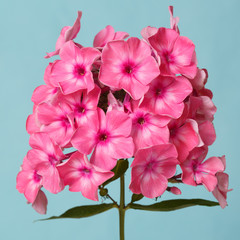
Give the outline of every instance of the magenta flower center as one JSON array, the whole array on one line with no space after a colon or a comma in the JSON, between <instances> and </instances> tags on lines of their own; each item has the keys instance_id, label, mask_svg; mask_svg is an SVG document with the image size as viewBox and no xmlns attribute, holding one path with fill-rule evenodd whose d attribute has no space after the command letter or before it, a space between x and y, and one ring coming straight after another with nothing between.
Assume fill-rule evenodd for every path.
<instances>
[{"instance_id":1,"label":"magenta flower center","mask_svg":"<svg viewBox=\"0 0 240 240\"><path fill-rule=\"evenodd\" d=\"M145 168L146 171L148 171L152 172L154 169L155 161L153 160L149 162L148 162Z\"/></svg>"},{"instance_id":2,"label":"magenta flower center","mask_svg":"<svg viewBox=\"0 0 240 240\"><path fill-rule=\"evenodd\" d=\"M166 51L163 53L163 56L166 62L169 63L173 63L174 62L174 58L171 54L170 52Z\"/></svg>"},{"instance_id":3,"label":"magenta flower center","mask_svg":"<svg viewBox=\"0 0 240 240\"><path fill-rule=\"evenodd\" d=\"M50 155L48 158L49 161L51 165L55 166L58 161L55 157L55 156Z\"/></svg>"},{"instance_id":4,"label":"magenta flower center","mask_svg":"<svg viewBox=\"0 0 240 240\"><path fill-rule=\"evenodd\" d=\"M81 65L76 65L74 69L74 73L76 77L83 77L86 73L85 67Z\"/></svg>"},{"instance_id":5,"label":"magenta flower center","mask_svg":"<svg viewBox=\"0 0 240 240\"><path fill-rule=\"evenodd\" d=\"M37 173L36 169L34 172L33 179L35 182L39 182L41 179L43 177L38 174Z\"/></svg>"},{"instance_id":6,"label":"magenta flower center","mask_svg":"<svg viewBox=\"0 0 240 240\"><path fill-rule=\"evenodd\" d=\"M123 74L130 75L132 75L134 71L134 66L136 66L132 63L126 63L125 65L124 63L122 70Z\"/></svg>"},{"instance_id":7,"label":"magenta flower center","mask_svg":"<svg viewBox=\"0 0 240 240\"><path fill-rule=\"evenodd\" d=\"M129 74L131 74L133 69L131 66L126 66L125 68L125 72Z\"/></svg>"},{"instance_id":8,"label":"magenta flower center","mask_svg":"<svg viewBox=\"0 0 240 240\"><path fill-rule=\"evenodd\" d=\"M107 134L103 133L99 135L99 140L102 141L106 141L108 137Z\"/></svg>"},{"instance_id":9,"label":"magenta flower center","mask_svg":"<svg viewBox=\"0 0 240 240\"><path fill-rule=\"evenodd\" d=\"M138 118L138 121L137 122L141 125L142 125L146 122L145 121L143 117Z\"/></svg>"},{"instance_id":10,"label":"magenta flower center","mask_svg":"<svg viewBox=\"0 0 240 240\"><path fill-rule=\"evenodd\" d=\"M77 111L80 113L84 113L86 109L82 106L78 106Z\"/></svg>"},{"instance_id":11,"label":"magenta flower center","mask_svg":"<svg viewBox=\"0 0 240 240\"><path fill-rule=\"evenodd\" d=\"M83 167L79 169L79 173L80 172L85 175L90 175L92 172L92 170L86 167Z\"/></svg>"}]
</instances>

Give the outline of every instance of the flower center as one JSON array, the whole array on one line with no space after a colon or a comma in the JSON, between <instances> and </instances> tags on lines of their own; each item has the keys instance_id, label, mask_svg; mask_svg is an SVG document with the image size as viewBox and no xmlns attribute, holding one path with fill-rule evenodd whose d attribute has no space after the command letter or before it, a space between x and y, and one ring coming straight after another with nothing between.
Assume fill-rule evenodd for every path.
<instances>
[{"instance_id":1,"label":"flower center","mask_svg":"<svg viewBox=\"0 0 240 240\"><path fill-rule=\"evenodd\" d=\"M39 182L41 179L43 177L38 174L37 173L36 169L33 176L33 178L35 182Z\"/></svg>"},{"instance_id":2,"label":"flower center","mask_svg":"<svg viewBox=\"0 0 240 240\"><path fill-rule=\"evenodd\" d=\"M87 168L88 167L84 167L78 170L81 171L79 172L86 174L90 174L91 173L91 169Z\"/></svg>"},{"instance_id":3,"label":"flower center","mask_svg":"<svg viewBox=\"0 0 240 240\"><path fill-rule=\"evenodd\" d=\"M160 96L162 91L162 90L158 88L158 90L157 88L155 92L156 96Z\"/></svg>"},{"instance_id":4,"label":"flower center","mask_svg":"<svg viewBox=\"0 0 240 240\"><path fill-rule=\"evenodd\" d=\"M86 73L86 71L84 67L80 65L76 65L74 69L74 73L77 77L81 77L85 75Z\"/></svg>"},{"instance_id":5,"label":"flower center","mask_svg":"<svg viewBox=\"0 0 240 240\"><path fill-rule=\"evenodd\" d=\"M141 116L138 120L138 123L141 125L143 125L145 122L144 118L142 117Z\"/></svg>"},{"instance_id":6,"label":"flower center","mask_svg":"<svg viewBox=\"0 0 240 240\"><path fill-rule=\"evenodd\" d=\"M85 108L83 106L79 106L77 109L78 112L80 113L84 113L85 112Z\"/></svg>"},{"instance_id":7,"label":"flower center","mask_svg":"<svg viewBox=\"0 0 240 240\"><path fill-rule=\"evenodd\" d=\"M165 59L166 62L169 63L173 63L174 59L173 61L173 56L168 52L167 51L163 53L163 55Z\"/></svg>"},{"instance_id":8,"label":"flower center","mask_svg":"<svg viewBox=\"0 0 240 240\"><path fill-rule=\"evenodd\" d=\"M105 140L109 137L104 133L102 133L101 135L100 133L99 140L102 141L107 141Z\"/></svg>"},{"instance_id":9,"label":"flower center","mask_svg":"<svg viewBox=\"0 0 240 240\"><path fill-rule=\"evenodd\" d=\"M50 155L48 158L49 161L51 165L55 166L58 161L54 156Z\"/></svg>"},{"instance_id":10,"label":"flower center","mask_svg":"<svg viewBox=\"0 0 240 240\"><path fill-rule=\"evenodd\" d=\"M125 67L125 71L127 74L131 74L133 70L133 68L129 65Z\"/></svg>"}]
</instances>

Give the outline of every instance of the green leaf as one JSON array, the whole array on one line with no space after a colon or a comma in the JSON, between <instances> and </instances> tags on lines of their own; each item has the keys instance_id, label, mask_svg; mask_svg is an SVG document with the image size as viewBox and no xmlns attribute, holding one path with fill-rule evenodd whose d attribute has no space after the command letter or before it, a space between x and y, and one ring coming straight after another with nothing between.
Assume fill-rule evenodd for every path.
<instances>
[{"instance_id":1,"label":"green leaf","mask_svg":"<svg viewBox=\"0 0 240 240\"><path fill-rule=\"evenodd\" d=\"M97 205L88 205L76 207L70 209L66 211L66 212L59 216L53 216L49 218L45 219L41 219L40 221L44 220L48 220L66 218L84 218L92 216L106 211L116 206L114 205L116 204L99 204Z\"/></svg>"},{"instance_id":2,"label":"green leaf","mask_svg":"<svg viewBox=\"0 0 240 240\"><path fill-rule=\"evenodd\" d=\"M131 199L131 203L141 200L144 196L141 194L133 194Z\"/></svg>"},{"instance_id":3,"label":"green leaf","mask_svg":"<svg viewBox=\"0 0 240 240\"><path fill-rule=\"evenodd\" d=\"M176 199L174 200L170 200L164 201L150 205L143 205L131 203L128 206L128 208L140 210L153 211L172 211L188 207L195 206L208 206L208 207L220 205L216 202L210 201L202 199Z\"/></svg>"},{"instance_id":4,"label":"green leaf","mask_svg":"<svg viewBox=\"0 0 240 240\"><path fill-rule=\"evenodd\" d=\"M122 176L127 170L129 166L129 163L127 159L125 159L127 160L121 159L117 161L117 165L110 171L114 172L114 176L102 184L103 187L110 183L110 182L114 181Z\"/></svg>"}]
</instances>

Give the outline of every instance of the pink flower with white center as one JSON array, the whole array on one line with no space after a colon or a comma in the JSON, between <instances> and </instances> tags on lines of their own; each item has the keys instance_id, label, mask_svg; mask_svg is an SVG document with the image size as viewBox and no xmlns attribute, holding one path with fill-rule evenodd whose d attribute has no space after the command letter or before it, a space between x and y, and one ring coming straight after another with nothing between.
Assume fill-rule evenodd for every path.
<instances>
[{"instance_id":1,"label":"pink flower with white center","mask_svg":"<svg viewBox=\"0 0 240 240\"><path fill-rule=\"evenodd\" d=\"M69 105L73 112L74 118L76 122L76 127L78 127L87 122L94 114L94 113L97 109L98 102L101 90L100 89L100 88L95 85L94 89L88 93L87 94L87 90L80 90L77 92L67 95L62 98L62 101L67 103Z\"/></svg>"},{"instance_id":2,"label":"pink flower with white center","mask_svg":"<svg viewBox=\"0 0 240 240\"><path fill-rule=\"evenodd\" d=\"M196 60L195 51L195 46L191 40L184 36L180 36L175 30L171 29L163 28L159 28L157 33L149 38L148 40L153 48L156 50L161 59L160 71L162 75L172 75L181 74L186 76L190 78L194 78L197 72Z\"/></svg>"},{"instance_id":3,"label":"pink flower with white center","mask_svg":"<svg viewBox=\"0 0 240 240\"><path fill-rule=\"evenodd\" d=\"M109 42L104 48L102 54L102 65L100 69L100 73L99 80L104 84L112 88L117 89L124 89L135 100L139 99L147 92L148 88L148 84L156 77L160 74L159 68L157 63L155 59L151 56L151 49L147 43L137 38L132 37L126 41L121 40Z\"/></svg>"},{"instance_id":4,"label":"pink flower with white center","mask_svg":"<svg viewBox=\"0 0 240 240\"><path fill-rule=\"evenodd\" d=\"M30 136L29 144L33 148L27 153L27 157L31 165L36 171L37 174L41 176L41 183L45 189L55 194L59 192L63 189L63 184L56 167L65 157L60 147L54 143L52 139L45 133L35 133Z\"/></svg>"},{"instance_id":5,"label":"pink flower with white center","mask_svg":"<svg viewBox=\"0 0 240 240\"><path fill-rule=\"evenodd\" d=\"M57 49L54 51L46 54L45 58L49 58L55 55L58 55L60 50L66 42L67 42L74 39L77 35L80 30L81 25L80 20L82 16L82 12L80 11L78 11L78 16L73 26L66 26L62 28L59 38L57 40L55 49Z\"/></svg>"},{"instance_id":6,"label":"pink flower with white center","mask_svg":"<svg viewBox=\"0 0 240 240\"><path fill-rule=\"evenodd\" d=\"M90 91L95 87L94 82L91 70L92 70L92 63L102 54L98 50L90 47L84 48L80 48L75 45L72 41L68 41L61 49L59 53L61 60L57 61L52 68L51 75L51 79L53 84L59 84L63 94L69 94L77 91L82 89L86 89Z\"/></svg>"},{"instance_id":7,"label":"pink flower with white center","mask_svg":"<svg viewBox=\"0 0 240 240\"><path fill-rule=\"evenodd\" d=\"M208 151L207 152L207 147L203 147L201 148L196 148L190 153L188 157L184 162L180 164L181 170L182 168L182 179L183 183L190 185L195 186L198 184L203 184L208 191L211 192L213 191L217 184L217 177L215 176L217 172L221 172L224 170L224 166L220 158L216 157L212 157L204 161Z\"/></svg>"},{"instance_id":8,"label":"pink flower with white center","mask_svg":"<svg viewBox=\"0 0 240 240\"><path fill-rule=\"evenodd\" d=\"M132 120L126 113L114 110L110 111L105 114L102 109L98 108L98 110L95 114L93 118L89 119L87 123L82 124L76 131L71 141L72 145L82 153L87 155L94 151L90 160L93 164L103 169L110 170L116 165L117 159L124 158L128 158L133 156L134 146L132 138L130 136L132 125Z\"/></svg>"},{"instance_id":9,"label":"pink flower with white center","mask_svg":"<svg viewBox=\"0 0 240 240\"><path fill-rule=\"evenodd\" d=\"M97 167L89 162L87 156L82 154L79 152L75 152L68 161L58 166L59 173L63 180L65 185L69 185L69 191L76 192L81 192L83 196L94 201L98 201L98 187L104 182L110 178L113 177L114 173L110 171L107 171Z\"/></svg>"},{"instance_id":10,"label":"pink flower with white center","mask_svg":"<svg viewBox=\"0 0 240 240\"><path fill-rule=\"evenodd\" d=\"M188 79L182 76L175 77L163 76L159 76L151 82L149 90L144 96L143 100L140 105L140 107L155 114L162 115L174 118L179 118L183 112L184 106L183 100L192 92L192 87Z\"/></svg>"},{"instance_id":11,"label":"pink flower with white center","mask_svg":"<svg viewBox=\"0 0 240 240\"><path fill-rule=\"evenodd\" d=\"M139 108L138 107L138 102L140 101L135 101L133 102L132 103L132 112L128 115L132 118L132 122L133 122L131 135L133 139L135 145L135 149L134 153L136 153L138 150L156 145L167 143L169 142L169 131L167 125L171 118L152 114Z\"/></svg>"},{"instance_id":12,"label":"pink flower with white center","mask_svg":"<svg viewBox=\"0 0 240 240\"><path fill-rule=\"evenodd\" d=\"M98 48L102 48L110 41L117 40L121 40L126 38L130 35L128 33L124 32L115 32L114 28L110 25L108 25L98 33L97 34L94 39L93 44L94 47Z\"/></svg>"},{"instance_id":13,"label":"pink flower with white center","mask_svg":"<svg viewBox=\"0 0 240 240\"><path fill-rule=\"evenodd\" d=\"M131 165L132 169L131 176L131 182L129 187L132 192L136 194L142 193L145 197L154 198L162 195L167 188L168 183L168 179L175 175L176 169L176 165L178 164L177 157L177 152L173 144L163 144L148 148L139 150L136 154L134 159Z\"/></svg>"},{"instance_id":14,"label":"pink flower with white center","mask_svg":"<svg viewBox=\"0 0 240 240\"><path fill-rule=\"evenodd\" d=\"M62 102L55 106L48 103L43 103L39 105L38 106L36 110L37 118L41 125L40 130L42 132L48 133L51 138L58 144L62 147L64 147L68 145L75 130L74 121L74 116L73 112L71 108L68 104Z\"/></svg>"},{"instance_id":15,"label":"pink flower with white center","mask_svg":"<svg viewBox=\"0 0 240 240\"><path fill-rule=\"evenodd\" d=\"M199 145L202 146L203 144L199 136L198 127L198 125L196 121L192 119L186 119L185 121L181 121L184 119L178 119L176 120L172 120L168 125L170 133L170 137L169 141L174 144L178 152L178 159L181 163L182 162L186 159L190 151L192 150Z\"/></svg>"}]
</instances>

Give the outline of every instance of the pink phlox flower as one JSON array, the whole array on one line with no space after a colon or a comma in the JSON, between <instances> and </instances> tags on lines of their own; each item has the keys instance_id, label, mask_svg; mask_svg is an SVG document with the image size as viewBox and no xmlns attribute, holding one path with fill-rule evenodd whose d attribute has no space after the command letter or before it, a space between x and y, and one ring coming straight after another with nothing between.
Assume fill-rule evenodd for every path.
<instances>
[{"instance_id":1,"label":"pink phlox flower","mask_svg":"<svg viewBox=\"0 0 240 240\"><path fill-rule=\"evenodd\" d=\"M198 184L203 184L208 191L211 192L213 191L217 184L217 180L216 176L215 176L217 172L221 172L224 170L224 166L220 158L216 157L211 157L204 161L208 151L207 147L203 147L199 148L195 148L189 155L188 158L184 162L180 164L182 171L182 179L183 183L190 185L196 186Z\"/></svg>"},{"instance_id":2,"label":"pink phlox flower","mask_svg":"<svg viewBox=\"0 0 240 240\"><path fill-rule=\"evenodd\" d=\"M195 119L198 123L202 123L203 122L208 121L212 122L214 119L214 114L215 114L217 109L212 100L207 96L200 96L196 97L194 96L190 96L189 101L189 118Z\"/></svg>"},{"instance_id":3,"label":"pink phlox flower","mask_svg":"<svg viewBox=\"0 0 240 240\"><path fill-rule=\"evenodd\" d=\"M51 138L58 144L62 147L64 147L68 145L75 130L74 119L74 114L70 106L65 102L61 102L57 105L53 105L48 103L42 103L36 108L37 119L40 123L41 124L40 131L48 133Z\"/></svg>"},{"instance_id":4,"label":"pink phlox flower","mask_svg":"<svg viewBox=\"0 0 240 240\"><path fill-rule=\"evenodd\" d=\"M38 104L42 103L43 102L49 102L53 104L54 104L59 101L58 100L59 95L61 95L61 92L58 84L54 84L51 80L51 74L52 68L56 63L56 62L60 60L57 60L52 63L48 63L50 64L46 67L44 75L44 80L46 84L47 85L41 85L36 88L33 93L31 99L33 103Z\"/></svg>"},{"instance_id":5,"label":"pink phlox flower","mask_svg":"<svg viewBox=\"0 0 240 240\"><path fill-rule=\"evenodd\" d=\"M101 91L99 87L95 85L95 88L88 93L87 90L80 90L71 94L63 96L61 100L61 101L67 103L67 104L72 110L74 118L75 124L76 129L80 126L90 118L94 115L94 110L96 112L100 94Z\"/></svg>"},{"instance_id":6,"label":"pink phlox flower","mask_svg":"<svg viewBox=\"0 0 240 240\"><path fill-rule=\"evenodd\" d=\"M82 154L79 152L75 152L69 159L69 160L62 164L57 167L63 180L65 185L69 185L69 191L76 192L81 192L83 196L94 201L98 201L98 187L104 182L113 176L114 174L113 172L104 170L96 166L88 161L87 156Z\"/></svg>"},{"instance_id":7,"label":"pink phlox flower","mask_svg":"<svg viewBox=\"0 0 240 240\"><path fill-rule=\"evenodd\" d=\"M170 19L170 23L171 29L175 30L178 34L180 34L178 26L179 18L180 17L174 17L173 14L173 6L169 6Z\"/></svg>"},{"instance_id":8,"label":"pink phlox flower","mask_svg":"<svg viewBox=\"0 0 240 240\"><path fill-rule=\"evenodd\" d=\"M142 193L145 197L154 198L162 195L167 188L168 183L168 179L174 175L176 171L176 165L178 164L177 157L177 152L173 144L164 144L142 149L137 152L133 161L131 165L132 169L131 174L131 182L129 187L132 192L136 194Z\"/></svg>"},{"instance_id":9,"label":"pink phlox flower","mask_svg":"<svg viewBox=\"0 0 240 240\"><path fill-rule=\"evenodd\" d=\"M216 172L217 181L217 185L213 191L212 192L214 196L218 201L221 207L224 208L227 206L227 200L226 202L228 192L234 190L232 189L228 189L229 183L229 178L228 174L227 174L223 172L218 172L217 174ZM222 162L224 166L224 172L226 168L226 160L225 156L221 156L223 157L219 157Z\"/></svg>"},{"instance_id":10,"label":"pink phlox flower","mask_svg":"<svg viewBox=\"0 0 240 240\"><path fill-rule=\"evenodd\" d=\"M92 63L102 54L98 50L90 47L84 48L80 48L75 45L72 41L68 41L61 49L59 53L61 60L57 61L52 68L51 75L51 80L54 85L58 84L62 90L63 94L69 94L77 91L83 89L87 89L89 93L95 86L91 70L92 70Z\"/></svg>"},{"instance_id":11,"label":"pink phlox flower","mask_svg":"<svg viewBox=\"0 0 240 240\"><path fill-rule=\"evenodd\" d=\"M163 76L159 76L151 82L150 86L149 91L145 94L140 107L155 114L162 115L174 118L179 118L183 112L184 106L183 100L192 92L192 87L188 79L182 76L175 77Z\"/></svg>"},{"instance_id":12,"label":"pink phlox flower","mask_svg":"<svg viewBox=\"0 0 240 240\"><path fill-rule=\"evenodd\" d=\"M82 153L88 155L93 151L90 161L95 165L103 169L110 170L116 165L117 159L124 158L128 158L133 156L134 145L132 138L130 136L132 125L132 121L130 117L125 113L120 111L115 110L109 111L105 114L102 109L98 108L98 110L95 114L93 118L89 119L89 121L80 126L76 131L71 141L72 145Z\"/></svg>"},{"instance_id":13,"label":"pink phlox flower","mask_svg":"<svg viewBox=\"0 0 240 240\"><path fill-rule=\"evenodd\" d=\"M39 172L35 169L33 167L27 158L27 156L25 156L21 167L21 171L18 173L16 181L17 181L16 186L17 190L21 193L23 193L29 203L31 203L33 208L39 213L42 214L46 214L47 208L47 204L48 202L46 196L42 190L41 191L42 183L42 176L37 173Z\"/></svg>"},{"instance_id":14,"label":"pink phlox flower","mask_svg":"<svg viewBox=\"0 0 240 240\"><path fill-rule=\"evenodd\" d=\"M61 191L64 187L58 171L56 167L65 157L60 147L50 138L48 134L44 133L35 133L30 136L29 144L33 148L27 152L27 157L33 168L37 171L37 174L41 176L41 183L45 189L55 194Z\"/></svg>"},{"instance_id":15,"label":"pink phlox flower","mask_svg":"<svg viewBox=\"0 0 240 240\"><path fill-rule=\"evenodd\" d=\"M181 74L186 76L190 78L194 78L197 72L197 66L195 50L195 46L191 40L186 37L180 36L175 30L171 29L163 28L159 28L157 33L148 39L151 45L157 52L161 59L160 71L162 75L172 75Z\"/></svg>"},{"instance_id":16,"label":"pink phlox flower","mask_svg":"<svg viewBox=\"0 0 240 240\"><path fill-rule=\"evenodd\" d=\"M131 37L126 42L122 40L113 41L108 43L104 48L102 54L102 65L100 69L99 80L104 84L111 88L118 89L124 89L135 100L139 99L147 92L149 83L160 74L158 65L155 59L151 55L151 49L146 42L142 41L137 38Z\"/></svg>"},{"instance_id":17,"label":"pink phlox flower","mask_svg":"<svg viewBox=\"0 0 240 240\"><path fill-rule=\"evenodd\" d=\"M143 109L139 108L139 101L133 101L131 102L131 106L132 112L128 115L132 118L132 122L133 122L131 135L133 139L135 146L135 153L140 149L141 149L161 144L165 144L169 142L169 131L167 125L169 123L170 119L169 117L161 116L149 113L148 111L144 111Z\"/></svg>"},{"instance_id":18,"label":"pink phlox flower","mask_svg":"<svg viewBox=\"0 0 240 240\"><path fill-rule=\"evenodd\" d=\"M110 25L107 26L99 32L96 35L93 42L93 46L97 48L102 48L110 41L117 40L121 40L126 38L129 37L129 34L125 32L115 32L114 28Z\"/></svg>"},{"instance_id":19,"label":"pink phlox flower","mask_svg":"<svg viewBox=\"0 0 240 240\"><path fill-rule=\"evenodd\" d=\"M21 169L22 170L18 173L17 178L17 183L16 187L20 193L23 193L26 198L29 201L27 202L33 203L35 200L39 191L42 186L42 176L37 173L39 172L35 169L34 168L29 161L25 155Z\"/></svg>"},{"instance_id":20,"label":"pink phlox flower","mask_svg":"<svg viewBox=\"0 0 240 240\"><path fill-rule=\"evenodd\" d=\"M72 27L70 26L66 26L62 28L59 38L57 40L55 48L56 50L52 52L46 54L45 58L49 58L55 55L58 55L60 50L64 45L67 42L74 39L77 35L80 30L81 25L80 20L82 16L82 12L80 11L78 11L78 15L77 18L74 23Z\"/></svg>"},{"instance_id":21,"label":"pink phlox flower","mask_svg":"<svg viewBox=\"0 0 240 240\"><path fill-rule=\"evenodd\" d=\"M170 133L170 139L169 141L174 144L178 152L178 159L181 163L182 162L186 159L190 151L192 151L195 147L199 147L203 146L203 143L201 138L199 134L199 130L197 122L195 120L186 118L186 114L183 114L183 116L176 120L173 119L168 125Z\"/></svg>"}]
</instances>

